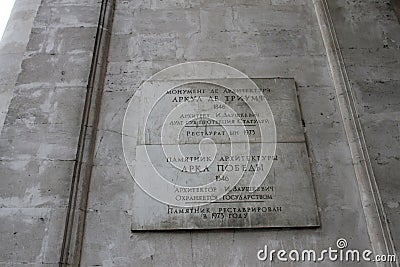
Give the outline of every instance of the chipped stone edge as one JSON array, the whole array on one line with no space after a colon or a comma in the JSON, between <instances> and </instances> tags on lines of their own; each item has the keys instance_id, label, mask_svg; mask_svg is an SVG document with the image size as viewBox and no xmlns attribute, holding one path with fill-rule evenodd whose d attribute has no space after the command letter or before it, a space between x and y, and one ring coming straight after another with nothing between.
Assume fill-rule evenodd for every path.
<instances>
[{"instance_id":1,"label":"chipped stone edge","mask_svg":"<svg viewBox=\"0 0 400 267\"><path fill-rule=\"evenodd\" d=\"M91 65L90 69L86 95L77 149L76 160L71 181L70 193L60 256L59 266L80 266L85 228L87 208L91 177L95 151L96 139L104 87L104 80L107 70L108 55L109 51L111 36L111 32L114 16L115 4L116 0L102 0L97 29Z\"/></svg>"},{"instance_id":2,"label":"chipped stone edge","mask_svg":"<svg viewBox=\"0 0 400 267\"><path fill-rule=\"evenodd\" d=\"M327 2L327 0L313 0L314 6L325 47L333 81L337 96L344 127L351 154L360 195L361 202L366 220L368 232L372 248L375 255L386 255L390 254L395 255L396 253L393 241L382 201L370 160L364 136L355 103L356 103L354 93L348 77L347 72ZM387 266L386 263L378 263L377 261L376 266ZM399 266L398 262L389 264L391 266Z\"/></svg>"}]
</instances>

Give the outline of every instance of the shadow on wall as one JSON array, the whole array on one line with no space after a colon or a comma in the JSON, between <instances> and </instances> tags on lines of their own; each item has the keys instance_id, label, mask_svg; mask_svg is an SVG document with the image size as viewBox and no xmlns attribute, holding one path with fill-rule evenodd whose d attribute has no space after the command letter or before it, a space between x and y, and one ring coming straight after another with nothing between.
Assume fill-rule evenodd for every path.
<instances>
[{"instance_id":1,"label":"shadow on wall","mask_svg":"<svg viewBox=\"0 0 400 267\"><path fill-rule=\"evenodd\" d=\"M400 24L400 0L391 0L391 3L393 7L397 17L399 21Z\"/></svg>"}]
</instances>

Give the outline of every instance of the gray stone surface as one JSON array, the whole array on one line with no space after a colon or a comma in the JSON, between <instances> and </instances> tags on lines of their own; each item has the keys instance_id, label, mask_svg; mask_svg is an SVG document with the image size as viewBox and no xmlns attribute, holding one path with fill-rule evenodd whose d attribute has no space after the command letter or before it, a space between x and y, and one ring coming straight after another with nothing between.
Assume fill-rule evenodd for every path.
<instances>
[{"instance_id":1,"label":"gray stone surface","mask_svg":"<svg viewBox=\"0 0 400 267\"><path fill-rule=\"evenodd\" d=\"M79 136L82 113L94 40L94 27L97 23L99 4L95 1L84 3L80 1L34 1L17 0L3 40L0 47L1 69L1 125L3 125L3 113L6 114L0 140L0 221L1 245L0 266L57 266L59 262L67 207L69 203L69 190L76 157L77 141Z\"/></svg>"},{"instance_id":2,"label":"gray stone surface","mask_svg":"<svg viewBox=\"0 0 400 267\"><path fill-rule=\"evenodd\" d=\"M28 42L34 18L40 3L40 0L16 0L7 25L0 43L0 129L2 129L9 105L13 94L13 90L20 68L26 46Z\"/></svg>"},{"instance_id":3,"label":"gray stone surface","mask_svg":"<svg viewBox=\"0 0 400 267\"><path fill-rule=\"evenodd\" d=\"M400 220L400 197L399 193L400 185L400 159L399 155L400 137L400 26L390 1L383 1L379 2L369 1L360 2L356 1L351 1L344 3L337 1L330 1L329 5L334 18L334 25L337 30L340 48L341 48L351 84L355 94L357 112L359 114L369 154L373 169L385 210L397 253L399 254L400 240L399 224ZM392 1L395 5L398 9L398 1Z\"/></svg>"},{"instance_id":4,"label":"gray stone surface","mask_svg":"<svg viewBox=\"0 0 400 267\"><path fill-rule=\"evenodd\" d=\"M237 0L233 1L185 0L170 1L152 0L129 1L118 0L112 32L108 69L106 76L95 149L95 159L90 187L89 204L87 215L81 266L310 266L310 262L290 263L257 261L257 251L267 245L272 249L323 249L334 246L339 237L347 238L350 249L371 249L371 244L351 156L326 53L312 0ZM236 68L253 78L277 77L292 78L296 81L319 211L321 227L314 229L271 229L161 232L131 232L134 184L124 160L121 141L123 117L129 101L141 83L157 72L172 65L193 60L213 60ZM71 180L76 157L77 144L94 40L99 14L100 0L17 0L14 21L10 23L0 46L0 61L8 63L0 65L0 110L5 121L0 138L0 266L57 266L59 261ZM329 1L329 6L350 81L356 97L358 114L361 120L372 164L396 247L399 247L398 157L399 153L398 91L399 81L399 23L389 1L352 1ZM313 263L313 266L355 266L352 262Z\"/></svg>"},{"instance_id":5,"label":"gray stone surface","mask_svg":"<svg viewBox=\"0 0 400 267\"><path fill-rule=\"evenodd\" d=\"M116 10L105 90L100 118L99 133L89 201L88 224L94 226L86 228L82 261L84 265L155 266L175 265L182 266L265 266L256 259L256 252L266 244L271 247L300 248L310 247L321 249L332 245L338 237L346 237L350 242L352 248L370 248L368 235L347 143L324 49L312 3L308 1L226 1L214 2L210 1L138 2L118 1ZM315 178L314 182L320 214L321 228L312 230L278 229L247 231L243 230L187 232L156 232L130 233L131 220L135 187L122 157L121 134L123 116L128 102L142 82L158 71L175 64L192 60L210 60L229 64L253 78L272 77L293 77L297 83L311 162L311 170ZM328 263L324 266L343 266L343 263ZM292 266L309 266L309 263L297 264Z\"/></svg>"}]
</instances>

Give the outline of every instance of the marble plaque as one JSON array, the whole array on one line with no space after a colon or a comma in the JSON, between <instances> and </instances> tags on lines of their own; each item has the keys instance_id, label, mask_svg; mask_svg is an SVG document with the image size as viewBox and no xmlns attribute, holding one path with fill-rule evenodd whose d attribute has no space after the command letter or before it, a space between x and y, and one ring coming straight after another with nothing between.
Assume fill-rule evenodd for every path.
<instances>
[{"instance_id":1,"label":"marble plaque","mask_svg":"<svg viewBox=\"0 0 400 267\"><path fill-rule=\"evenodd\" d=\"M301 121L301 114L297 98L296 86L293 79L264 79L220 78L222 79L162 80L153 80L140 90L131 101L125 117L123 145L127 164L135 181L135 190L133 195L132 230L204 229L225 228L288 227L318 227L319 222L306 141Z\"/></svg>"}]
</instances>

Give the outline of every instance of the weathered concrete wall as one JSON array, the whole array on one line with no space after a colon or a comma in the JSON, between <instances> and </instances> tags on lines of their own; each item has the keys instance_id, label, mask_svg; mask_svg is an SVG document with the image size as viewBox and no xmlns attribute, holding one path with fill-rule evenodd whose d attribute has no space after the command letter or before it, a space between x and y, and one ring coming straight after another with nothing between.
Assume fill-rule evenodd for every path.
<instances>
[{"instance_id":1,"label":"weathered concrete wall","mask_svg":"<svg viewBox=\"0 0 400 267\"><path fill-rule=\"evenodd\" d=\"M400 196L399 192L400 186L400 64L400 26L391 3L398 5L398 1L329 1L329 4L343 57L348 72L348 76L355 94L358 114L359 114L373 169L385 209L392 234L398 254L400 247Z\"/></svg>"},{"instance_id":2,"label":"weathered concrete wall","mask_svg":"<svg viewBox=\"0 0 400 267\"><path fill-rule=\"evenodd\" d=\"M10 101L12 97L13 90L18 74L21 69L21 64L27 43L28 43L33 21L40 3L40 0L16 0L0 44L0 130L3 126Z\"/></svg>"},{"instance_id":3,"label":"weathered concrete wall","mask_svg":"<svg viewBox=\"0 0 400 267\"><path fill-rule=\"evenodd\" d=\"M63 0L56 1L42 0L35 18L26 50L22 46L23 41L7 42L7 49L25 50L20 73L17 78L1 135L0 143L0 230L1 234L0 251L0 266L36 265L45 264L57 265L59 261L67 207L69 199L69 191L75 160L84 100L90 67L100 5L97 1ZM21 5L28 10L23 15L30 16L28 1L21 1ZM22 28L21 33L27 30Z\"/></svg>"},{"instance_id":4,"label":"weathered concrete wall","mask_svg":"<svg viewBox=\"0 0 400 267\"><path fill-rule=\"evenodd\" d=\"M221 1L195 0L167 1L149 0L131 1L117 0L107 71L96 140L81 264L87 266L267 266L272 264L258 262L256 252L267 244L272 249L324 249L334 246L339 237L347 238L351 249L371 249L371 244L348 143L313 2L305 0L284 0ZM311 163L322 227L311 229L276 229L160 232L131 232L132 195L135 185L125 164L121 144L122 122L127 103L141 83L159 70L177 63L195 60L209 60L229 64L253 78L278 77L296 78L312 163ZM100 0L42 0L37 13L11 100L0 140L0 230L2 237L0 263L4 265L57 265L60 259L71 182L76 164L79 135L82 129L92 125L81 125L89 77L100 10ZM398 183L393 179L398 172L398 89L398 27L392 8L385 2L363 1L331 2L330 5L349 76L357 96L358 106L376 176L394 236L398 237ZM324 262L321 266L350 266L354 264ZM274 262L273 266L290 266L285 263ZM296 263L291 266L311 266L307 263Z\"/></svg>"},{"instance_id":5,"label":"weathered concrete wall","mask_svg":"<svg viewBox=\"0 0 400 267\"><path fill-rule=\"evenodd\" d=\"M391 0L391 5L392 5L395 12L400 23L400 1L398 0Z\"/></svg>"},{"instance_id":6,"label":"weathered concrete wall","mask_svg":"<svg viewBox=\"0 0 400 267\"><path fill-rule=\"evenodd\" d=\"M349 149L344 131L322 39L312 1L294 1L140 1L117 1L106 84L103 100L91 187L82 260L82 265L133 266L263 266L270 263L259 263L256 252L266 244L271 248L312 248L320 250L333 245L337 238L344 237L348 239L352 248L371 248ZM302 107L312 161L312 168L321 218L321 227L317 229L273 229L251 230L158 232L130 232L132 201L132 196L135 186L125 164L121 144L122 122L127 103L141 82L160 70L173 64L193 60L209 60L228 64L242 71L251 77L294 77L299 86L299 96ZM322 266L344 266L344 263L327 263ZM309 266L309 263L296 263L292 266ZM274 263L273 266L288 266L288 263Z\"/></svg>"}]
</instances>

